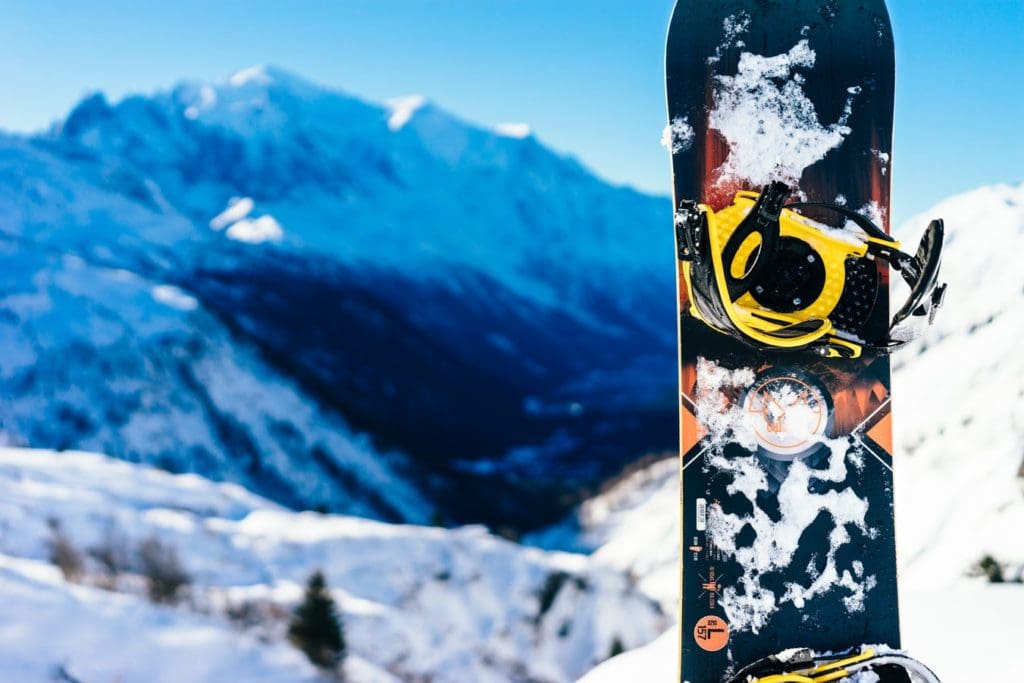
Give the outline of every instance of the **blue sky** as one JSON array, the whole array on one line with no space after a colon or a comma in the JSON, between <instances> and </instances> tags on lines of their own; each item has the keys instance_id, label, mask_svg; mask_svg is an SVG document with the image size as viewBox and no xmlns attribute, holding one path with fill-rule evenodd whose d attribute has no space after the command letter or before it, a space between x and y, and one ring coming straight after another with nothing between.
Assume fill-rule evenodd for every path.
<instances>
[{"instance_id":1,"label":"blue sky","mask_svg":"<svg viewBox=\"0 0 1024 683\"><path fill-rule=\"evenodd\" d=\"M0 16L0 128L23 131L39 128L62 116L84 92L99 89L113 97L163 88L181 79L220 80L243 67L261 63L278 65L323 83L374 100L418 92L467 119L487 125L526 121L546 143L577 156L603 176L656 192L668 192L667 158L658 143L664 118L662 70L663 36L673 0L462 0L212 1L183 0L159 4L109 0L85 11L81 2L5 0ZM897 41L897 133L894 164L894 216L897 222L953 193L987 183L1020 181L1024 176L1024 87L1018 74L1024 64L1024 2L1020 0L889 0Z\"/></svg>"}]
</instances>

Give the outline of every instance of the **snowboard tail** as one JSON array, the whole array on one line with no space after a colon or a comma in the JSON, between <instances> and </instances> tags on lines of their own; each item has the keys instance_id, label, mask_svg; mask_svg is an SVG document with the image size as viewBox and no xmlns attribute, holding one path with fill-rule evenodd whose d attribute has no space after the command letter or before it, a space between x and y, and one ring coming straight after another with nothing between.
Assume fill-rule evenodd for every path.
<instances>
[{"instance_id":1,"label":"snowboard tail","mask_svg":"<svg viewBox=\"0 0 1024 683\"><path fill-rule=\"evenodd\" d=\"M788 647L838 652L870 642L899 647L892 489L890 368L888 356L868 354L852 360L748 347L690 315L691 296L678 264L682 516L680 682L719 683L745 666ZM888 226L894 67L892 33L883 0L848 3L819 0L678 0L669 29L666 63L669 126L665 140L671 150L675 208L697 201L717 211L729 205L738 191L759 192L773 180L797 189L804 201L842 204ZM873 264L880 294L865 313L865 334L878 339L889 330L888 269L880 262Z\"/></svg>"}]
</instances>

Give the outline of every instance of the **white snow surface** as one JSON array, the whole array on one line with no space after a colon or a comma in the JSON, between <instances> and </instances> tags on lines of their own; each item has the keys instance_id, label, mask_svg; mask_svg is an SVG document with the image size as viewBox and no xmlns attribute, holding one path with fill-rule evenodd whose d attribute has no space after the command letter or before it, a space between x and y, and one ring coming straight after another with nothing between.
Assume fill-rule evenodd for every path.
<instances>
[{"instance_id":1,"label":"white snow surface","mask_svg":"<svg viewBox=\"0 0 1024 683\"><path fill-rule=\"evenodd\" d=\"M4 554L0 556L0 591L4 606L4 617L0 622L0 654L5 682L30 683L58 680L55 676L60 667L76 680L163 683L236 680L257 683L281 681L310 682L323 680L299 652L282 642L264 643L257 636L239 631L222 620L197 613L154 606L135 596L115 594L96 588L67 584L57 568L46 562L17 558Z\"/></svg>"},{"instance_id":2,"label":"white snow surface","mask_svg":"<svg viewBox=\"0 0 1024 683\"><path fill-rule=\"evenodd\" d=\"M651 641L666 625L666 618L650 599L636 590L627 575L581 555L541 551L502 540L475 526L454 530L386 524L357 518L288 511L231 484L216 484L195 475L177 475L88 453L0 449L0 597L5 607L0 626L0 661L4 662L4 681L42 681L58 665L85 681L281 681L317 680L308 663L283 640L283 629L311 571L322 569L340 607L351 659L351 683L404 680L500 682L521 676L540 681L570 681L606 657L616 639L630 649ZM129 549L151 536L176 548L192 580L189 597L175 608L148 605L130 574L117 581L118 592L68 583L46 559L54 522L82 554L117 539L117 547ZM230 621L226 610L247 605L276 605L278 617L247 625ZM99 566L90 560L86 569L96 574Z\"/></svg>"},{"instance_id":3,"label":"white snow surface","mask_svg":"<svg viewBox=\"0 0 1024 683\"><path fill-rule=\"evenodd\" d=\"M257 65L246 68L239 71L232 75L229 79L230 86L241 87L250 84L266 85L272 81L265 67Z\"/></svg>"},{"instance_id":4,"label":"white snow surface","mask_svg":"<svg viewBox=\"0 0 1024 683\"><path fill-rule=\"evenodd\" d=\"M850 87L844 115L836 122L822 124L813 104L803 91L804 77L800 71L813 68L817 57L805 38L785 53L768 57L743 51L736 75L719 75L715 77L714 102L709 118L709 126L720 133L729 145L729 155L717 171L716 183L728 186L740 180L745 186L761 187L775 179L795 187L804 170L841 144L850 131L846 123L854 98L859 90L854 84Z\"/></svg>"},{"instance_id":5,"label":"white snow surface","mask_svg":"<svg viewBox=\"0 0 1024 683\"><path fill-rule=\"evenodd\" d=\"M250 214L254 207L254 202L252 198L246 197L235 197L230 200L228 206L220 213L208 222L212 230L221 230L245 218Z\"/></svg>"},{"instance_id":6,"label":"white snow surface","mask_svg":"<svg viewBox=\"0 0 1024 683\"><path fill-rule=\"evenodd\" d=\"M1024 583L991 584L973 575L972 567L986 553L1011 567L1024 563L1024 461L1024 357L1018 346L1024 332L1024 271L1018 263L1024 244L1024 184L986 187L952 197L895 230L911 253L926 223L933 218L945 218L946 236L942 278L950 284L945 306L924 338L894 356L894 400L896 516L903 648L930 667L943 681L1000 680L1024 670ZM633 567L640 585L665 606L678 606L678 492L667 462L661 462L602 495L607 513L582 529L589 543L599 548L593 555L614 565ZM614 658L581 679L589 683L666 679L674 674L677 631L673 628L652 645ZM638 486L656 473L663 477L661 487ZM590 511L603 508L596 498L585 504ZM669 520L663 516L670 506L676 510ZM634 501L615 508L610 501ZM649 580L670 575L677 580ZM635 542L638 535L652 543Z\"/></svg>"},{"instance_id":7,"label":"white snow surface","mask_svg":"<svg viewBox=\"0 0 1024 683\"><path fill-rule=\"evenodd\" d=\"M679 632L677 626L673 626L652 642L638 649L626 652L609 660L579 679L579 683L630 683L634 682L667 683L676 679L678 672L678 657Z\"/></svg>"},{"instance_id":8,"label":"white snow surface","mask_svg":"<svg viewBox=\"0 0 1024 683\"><path fill-rule=\"evenodd\" d=\"M285 233L280 225L272 216L265 215L254 219L243 219L236 222L228 228L226 234L231 239L251 244L258 244L269 241L280 241Z\"/></svg>"},{"instance_id":9,"label":"white snow surface","mask_svg":"<svg viewBox=\"0 0 1024 683\"><path fill-rule=\"evenodd\" d=\"M495 131L501 136L518 139L523 139L531 135L531 129L528 123L502 123L495 126Z\"/></svg>"},{"instance_id":10,"label":"white snow surface","mask_svg":"<svg viewBox=\"0 0 1024 683\"><path fill-rule=\"evenodd\" d=\"M604 492L582 503L567 522L527 537L528 542L543 547L572 547L591 552L594 558L636 577L638 587L648 595L657 600L666 614L674 614L677 608L678 560L678 458L668 457L657 461L625 476Z\"/></svg>"},{"instance_id":11,"label":"white snow surface","mask_svg":"<svg viewBox=\"0 0 1024 683\"><path fill-rule=\"evenodd\" d=\"M391 131L397 131L406 125L418 109L420 109L426 102L426 98L420 95L410 95L389 100L388 104L391 108L391 113L388 119L388 126Z\"/></svg>"},{"instance_id":12,"label":"white snow surface","mask_svg":"<svg viewBox=\"0 0 1024 683\"><path fill-rule=\"evenodd\" d=\"M171 307L181 311L191 311L196 310L199 306L198 300L181 289L172 285L156 285L151 290L154 299Z\"/></svg>"},{"instance_id":13,"label":"white snow surface","mask_svg":"<svg viewBox=\"0 0 1024 683\"><path fill-rule=\"evenodd\" d=\"M695 136L695 132L689 122L688 117L679 117L677 116L667 125L663 131L660 144L667 149L673 155L689 149L692 145Z\"/></svg>"}]
</instances>

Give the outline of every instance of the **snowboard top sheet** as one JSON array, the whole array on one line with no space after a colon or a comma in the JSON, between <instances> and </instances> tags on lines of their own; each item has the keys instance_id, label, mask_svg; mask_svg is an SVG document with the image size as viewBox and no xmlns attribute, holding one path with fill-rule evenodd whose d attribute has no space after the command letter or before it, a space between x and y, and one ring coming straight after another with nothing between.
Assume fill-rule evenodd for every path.
<instances>
[{"instance_id":1,"label":"snowboard top sheet","mask_svg":"<svg viewBox=\"0 0 1024 683\"><path fill-rule=\"evenodd\" d=\"M899 646L892 498L890 375L888 358L867 356L855 360L821 359L799 354L755 352L688 316L689 294L680 276L681 561L680 682L718 683L746 664L789 647L836 651L868 642ZM740 190L758 190L778 179L797 189L803 200L843 203L888 228L894 69L892 34L884 1L678 0L672 17L665 56L669 122L664 141L671 151L675 202L693 199L719 210ZM869 331L884 330L888 324L888 300L883 293L870 313ZM877 276L885 292L888 273L880 263Z\"/></svg>"}]
</instances>

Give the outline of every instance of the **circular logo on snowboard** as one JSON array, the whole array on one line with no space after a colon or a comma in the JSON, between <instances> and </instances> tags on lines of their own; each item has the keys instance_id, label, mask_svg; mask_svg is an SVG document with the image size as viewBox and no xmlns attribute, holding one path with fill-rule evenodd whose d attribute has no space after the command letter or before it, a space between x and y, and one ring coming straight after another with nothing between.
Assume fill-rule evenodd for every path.
<instances>
[{"instance_id":1,"label":"circular logo on snowboard","mask_svg":"<svg viewBox=\"0 0 1024 683\"><path fill-rule=\"evenodd\" d=\"M779 460L795 460L809 454L819 442L819 438L825 434L829 420L829 406L822 390L810 381L789 375L774 375L758 379L742 400L748 425L766 455Z\"/></svg>"},{"instance_id":2,"label":"circular logo on snowboard","mask_svg":"<svg viewBox=\"0 0 1024 683\"><path fill-rule=\"evenodd\" d=\"M711 615L701 618L697 623L694 630L694 637L699 647L704 650L713 652L723 649L729 640L729 628L727 622L721 617Z\"/></svg>"}]
</instances>

